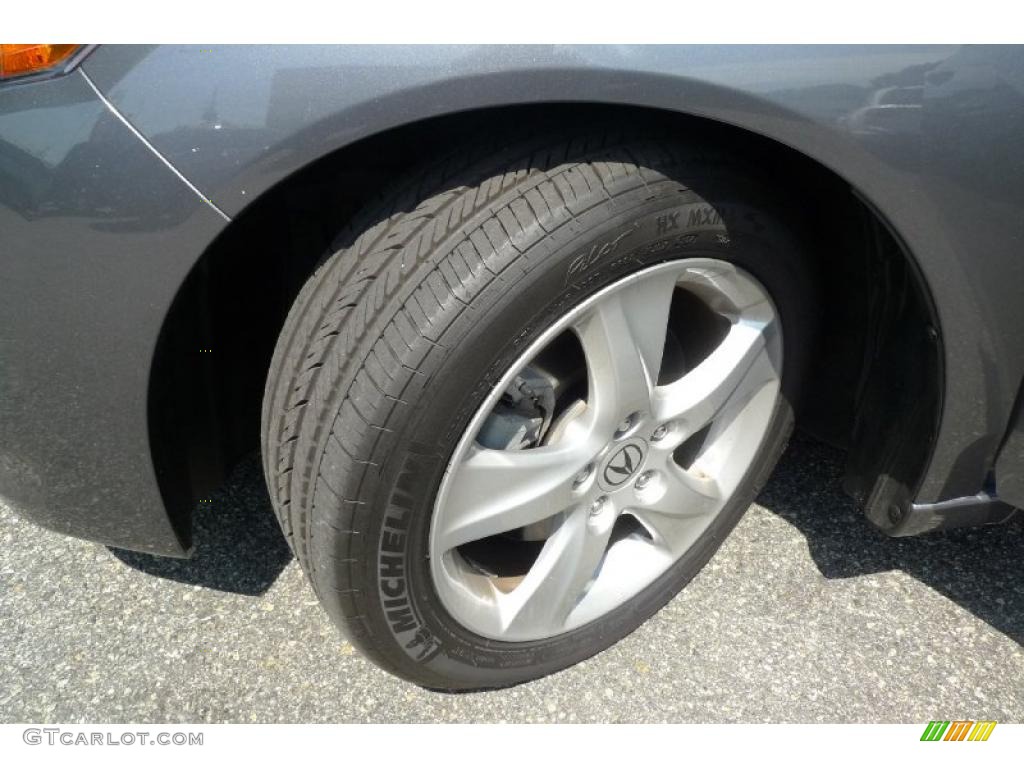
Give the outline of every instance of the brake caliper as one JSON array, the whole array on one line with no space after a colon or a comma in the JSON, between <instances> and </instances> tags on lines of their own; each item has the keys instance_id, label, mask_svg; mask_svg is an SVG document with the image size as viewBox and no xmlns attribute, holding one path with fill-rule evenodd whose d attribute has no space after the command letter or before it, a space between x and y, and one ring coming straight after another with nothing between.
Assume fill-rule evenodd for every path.
<instances>
[{"instance_id":1,"label":"brake caliper","mask_svg":"<svg viewBox=\"0 0 1024 768\"><path fill-rule=\"evenodd\" d=\"M555 392L553 382L537 370L528 366L516 375L484 423L476 439L484 447L495 449L512 450L531 448L540 445L551 423L555 408Z\"/></svg>"}]
</instances>

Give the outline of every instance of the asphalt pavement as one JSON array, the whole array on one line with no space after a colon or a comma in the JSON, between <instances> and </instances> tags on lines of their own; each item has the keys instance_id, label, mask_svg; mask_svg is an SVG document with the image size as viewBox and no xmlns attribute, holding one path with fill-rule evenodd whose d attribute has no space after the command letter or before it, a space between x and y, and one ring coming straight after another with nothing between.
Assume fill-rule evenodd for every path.
<instances>
[{"instance_id":1,"label":"asphalt pavement","mask_svg":"<svg viewBox=\"0 0 1024 768\"><path fill-rule=\"evenodd\" d=\"M197 555L189 562L124 553L43 531L0 504L0 716L2 722L409 722L485 721L924 722L937 718L1024 722L1024 528L1020 524L892 541L874 532L839 488L842 454L806 438L793 443L768 486L712 561L687 589L644 626L611 649L564 672L507 690L457 695L430 692L391 677L363 659L326 619L276 527L255 456L244 462L197 517Z\"/></svg>"}]
</instances>

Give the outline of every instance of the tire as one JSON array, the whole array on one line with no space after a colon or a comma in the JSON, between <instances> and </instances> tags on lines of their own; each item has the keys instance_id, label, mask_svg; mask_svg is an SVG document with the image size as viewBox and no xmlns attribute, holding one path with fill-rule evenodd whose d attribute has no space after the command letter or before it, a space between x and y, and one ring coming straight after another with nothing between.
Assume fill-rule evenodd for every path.
<instances>
[{"instance_id":1,"label":"tire","mask_svg":"<svg viewBox=\"0 0 1024 768\"><path fill-rule=\"evenodd\" d=\"M785 206L741 164L665 137L594 130L572 137L547 134L475 146L423 168L358 217L301 291L281 332L268 379L261 424L265 475L283 531L322 604L355 646L382 668L428 688L454 690L502 687L545 675L578 662L617 642L657 611L703 567L751 503L784 449L793 421L792 408L814 325L813 283L798 241L785 223ZM737 486L697 540L638 593L592 620L553 635L506 641L469 628L442 598L430 558L435 499L468 426L522 355L560 317L624 278L664 263L692 258L733 265L761 285L773 303L784 344L779 387L760 439Z\"/></svg>"}]
</instances>

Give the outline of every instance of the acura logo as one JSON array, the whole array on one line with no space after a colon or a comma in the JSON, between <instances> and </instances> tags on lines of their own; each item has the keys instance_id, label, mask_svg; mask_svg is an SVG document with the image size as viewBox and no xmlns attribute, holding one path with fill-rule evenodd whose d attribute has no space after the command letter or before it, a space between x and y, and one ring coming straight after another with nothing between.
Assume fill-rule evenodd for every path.
<instances>
[{"instance_id":1,"label":"acura logo","mask_svg":"<svg viewBox=\"0 0 1024 768\"><path fill-rule=\"evenodd\" d=\"M643 451L638 444L626 444L609 459L604 468L603 479L605 484L612 487L620 485L630 478L639 467L643 458Z\"/></svg>"}]
</instances>

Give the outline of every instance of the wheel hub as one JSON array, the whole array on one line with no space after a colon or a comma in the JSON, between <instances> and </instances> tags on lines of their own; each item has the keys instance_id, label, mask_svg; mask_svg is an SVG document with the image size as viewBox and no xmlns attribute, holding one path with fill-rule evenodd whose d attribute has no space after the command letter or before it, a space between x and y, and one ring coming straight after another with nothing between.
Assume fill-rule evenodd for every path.
<instances>
[{"instance_id":1,"label":"wheel hub","mask_svg":"<svg viewBox=\"0 0 1024 768\"><path fill-rule=\"evenodd\" d=\"M604 462L600 471L600 478L599 485L605 492L613 492L627 485L642 469L646 458L647 448L646 443L640 439L632 439L614 448Z\"/></svg>"}]
</instances>

